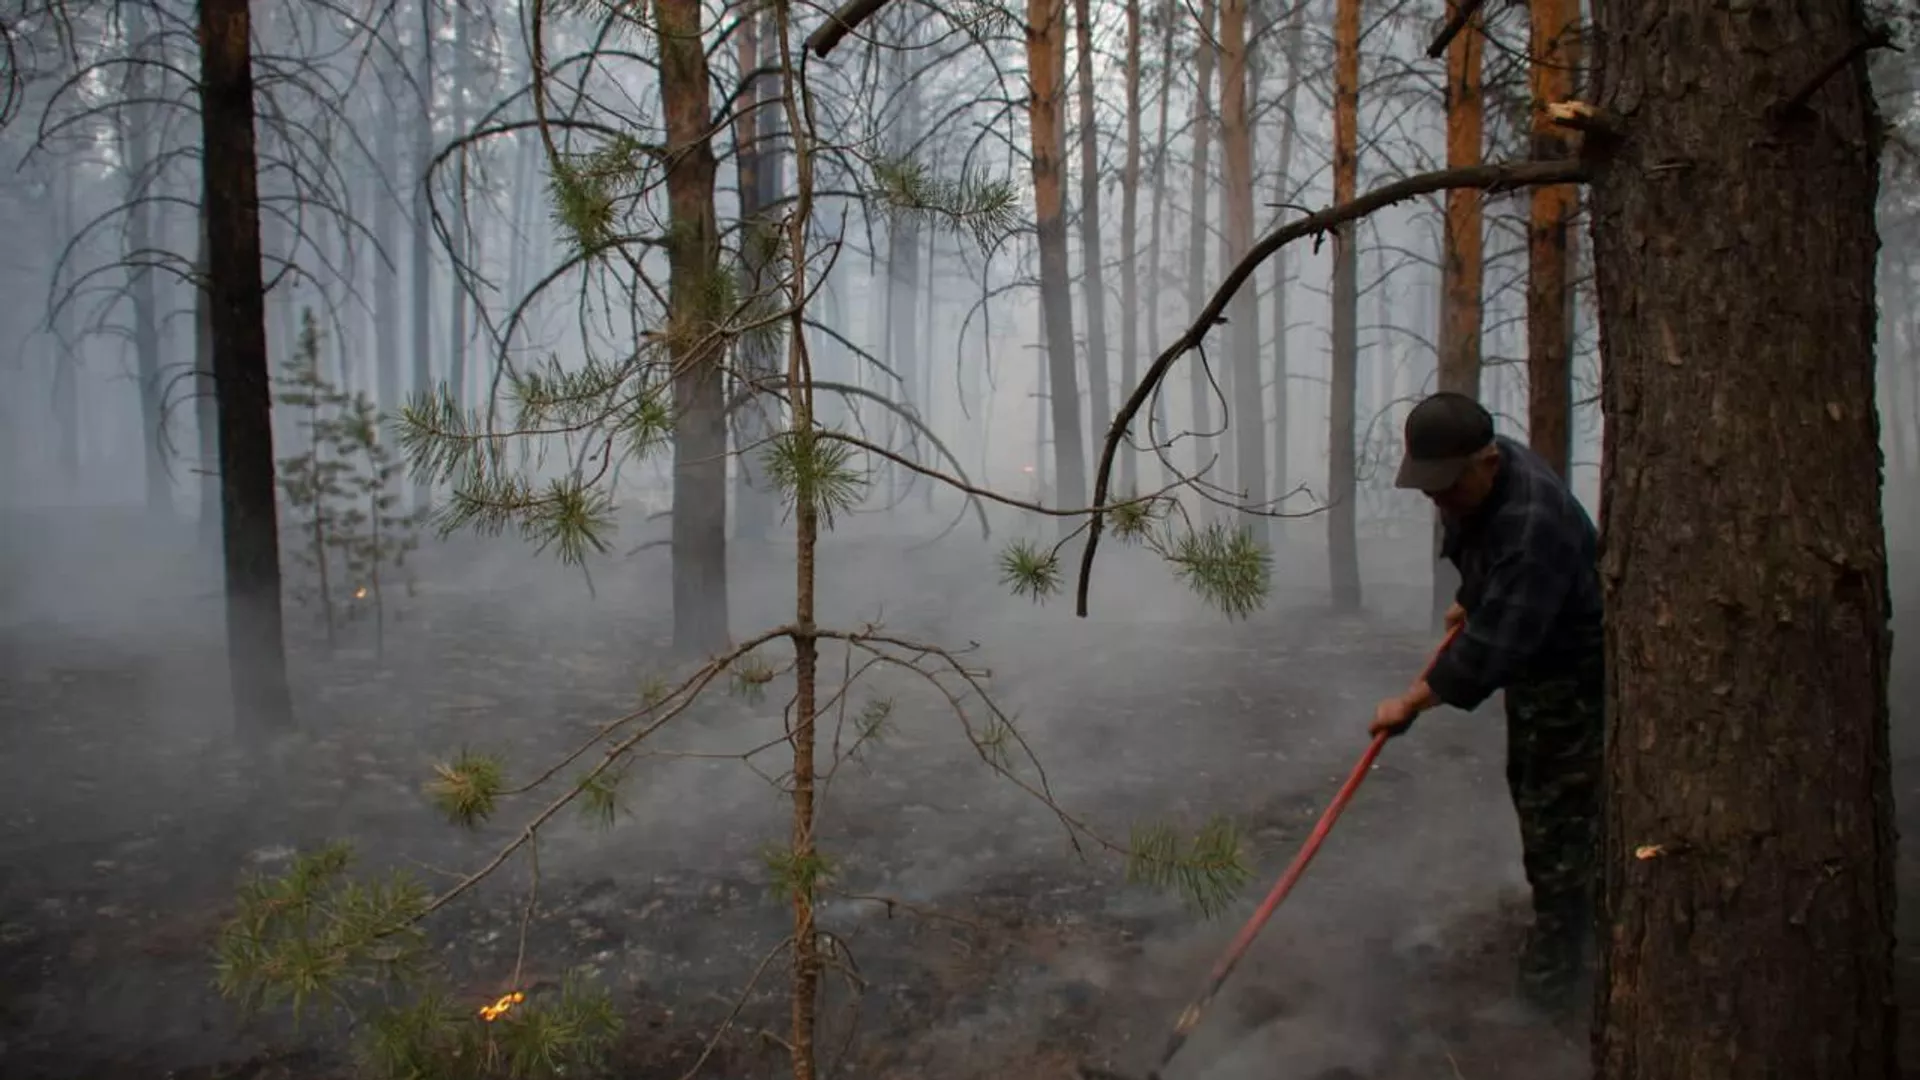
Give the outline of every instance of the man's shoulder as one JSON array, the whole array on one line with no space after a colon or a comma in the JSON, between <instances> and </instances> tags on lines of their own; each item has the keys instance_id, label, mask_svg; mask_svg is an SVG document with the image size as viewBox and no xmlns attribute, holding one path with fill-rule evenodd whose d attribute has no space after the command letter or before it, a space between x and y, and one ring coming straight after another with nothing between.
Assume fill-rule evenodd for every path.
<instances>
[{"instance_id":1,"label":"man's shoulder","mask_svg":"<svg viewBox=\"0 0 1920 1080\"><path fill-rule=\"evenodd\" d=\"M1508 497L1497 510L1495 516L1502 529L1530 533L1542 530L1561 536L1577 537L1595 530L1590 517L1566 483L1536 452L1516 441L1501 435L1502 451L1513 471Z\"/></svg>"}]
</instances>

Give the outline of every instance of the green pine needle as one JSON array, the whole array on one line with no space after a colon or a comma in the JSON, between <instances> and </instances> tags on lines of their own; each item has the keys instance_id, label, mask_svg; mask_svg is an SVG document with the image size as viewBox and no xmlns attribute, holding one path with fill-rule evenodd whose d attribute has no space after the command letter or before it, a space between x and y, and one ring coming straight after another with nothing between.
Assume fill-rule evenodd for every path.
<instances>
[{"instance_id":1,"label":"green pine needle","mask_svg":"<svg viewBox=\"0 0 1920 1080\"><path fill-rule=\"evenodd\" d=\"M774 435L762 456L764 475L786 499L788 510L806 504L816 511L824 528L832 529L836 515L850 510L857 505L866 487L866 477L851 465L854 450L848 443L820 436L812 430L790 430Z\"/></svg>"},{"instance_id":2,"label":"green pine needle","mask_svg":"<svg viewBox=\"0 0 1920 1080\"><path fill-rule=\"evenodd\" d=\"M1250 529L1245 527L1230 528L1216 522L1181 536L1167 556L1181 580L1208 602L1233 619L1244 618L1263 606L1269 593L1271 577L1271 554L1265 547L1255 542Z\"/></svg>"},{"instance_id":3,"label":"green pine needle","mask_svg":"<svg viewBox=\"0 0 1920 1080\"><path fill-rule=\"evenodd\" d=\"M998 560L1001 573L1000 582L1016 595L1029 597L1036 603L1041 603L1058 593L1062 585L1063 575L1057 551L1041 548L1032 541L1022 538L1010 542L1002 551Z\"/></svg>"},{"instance_id":4,"label":"green pine needle","mask_svg":"<svg viewBox=\"0 0 1920 1080\"><path fill-rule=\"evenodd\" d=\"M1126 874L1129 882L1177 890L1184 900L1205 918L1213 918L1226 910L1251 876L1243 858L1241 837L1236 826L1222 815L1210 819L1186 846L1170 827L1144 824L1133 829Z\"/></svg>"},{"instance_id":5,"label":"green pine needle","mask_svg":"<svg viewBox=\"0 0 1920 1080\"><path fill-rule=\"evenodd\" d=\"M498 796L505 786L505 766L498 758L462 750L454 762L434 765L435 777L426 784L426 791L437 807L453 822L469 828L488 820L495 811Z\"/></svg>"}]
</instances>

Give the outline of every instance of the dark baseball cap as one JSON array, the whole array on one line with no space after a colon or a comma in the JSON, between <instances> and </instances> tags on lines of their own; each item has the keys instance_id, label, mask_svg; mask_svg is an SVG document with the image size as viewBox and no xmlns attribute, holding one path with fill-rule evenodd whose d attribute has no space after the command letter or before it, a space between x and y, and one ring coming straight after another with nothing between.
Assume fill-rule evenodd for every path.
<instances>
[{"instance_id":1,"label":"dark baseball cap","mask_svg":"<svg viewBox=\"0 0 1920 1080\"><path fill-rule=\"evenodd\" d=\"M1439 392L1420 401L1407 416L1404 427L1405 453L1395 481L1396 488L1436 493L1453 486L1475 455L1494 441L1493 417L1472 397L1454 392Z\"/></svg>"}]
</instances>

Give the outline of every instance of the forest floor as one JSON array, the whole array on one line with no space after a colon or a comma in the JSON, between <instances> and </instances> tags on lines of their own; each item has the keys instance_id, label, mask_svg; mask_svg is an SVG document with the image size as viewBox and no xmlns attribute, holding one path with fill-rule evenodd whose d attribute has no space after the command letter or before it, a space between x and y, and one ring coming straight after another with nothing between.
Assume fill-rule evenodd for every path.
<instances>
[{"instance_id":1,"label":"forest floor","mask_svg":"<svg viewBox=\"0 0 1920 1080\"><path fill-rule=\"evenodd\" d=\"M243 1024L211 988L210 944L242 870L282 868L290 851L331 838L350 839L367 867L408 867L432 886L479 864L545 801L511 803L477 833L442 823L419 792L432 764L464 746L501 752L523 777L572 747L596 724L633 707L667 636L663 551L597 565L595 589L507 543L429 554L379 657L361 624L330 658L300 616L294 671L303 735L281 748L278 813L241 815L253 786L229 745L216 602L184 555L113 568L69 538L57 568L0 584L0 1072L10 1079L344 1080L357 1073L327 1030L295 1038L282 1023ZM821 835L847 893L899 901L830 900L821 921L850 945L864 987L829 987L822 1042L857 1079L1068 1078L1083 1059L1144 1076L1173 1017L1308 830L1359 752L1373 701L1404 686L1433 642L1418 624L1421 583L1370 586L1367 617L1326 614L1317 559L1282 566L1274 602L1246 623L1208 614L1155 567L1118 553L1099 575L1093 619L998 597L989 550L965 542L905 555L900 540L835 538L824 562L825 624L876 619L902 635L958 646L977 640L996 695L1041 760L1057 802L1118 839L1143 820L1194 829L1215 812L1238 821L1257 856L1253 881L1227 916L1207 922L1161 891L1125 884L1121 862L1094 849L1077 857L1050 811L985 768L937 697L896 681L895 733L835 778ZM1496 704L1469 716L1440 713L1391 745L1311 871L1209 1013L1168 1080L1572 1080L1585 1074L1583 1036L1501 1016L1526 910ZM786 935L787 908L770 897L760 849L787 833L778 796L737 760L648 760L626 783L625 815L609 829L561 818L546 836L522 984L547 982L582 964L614 992L628 1019L616 1075L632 1080L682 1077L729 1014L760 959ZM435 941L477 1006L510 987L529 876L520 864L435 919ZM778 971L758 984L699 1075L744 1080L780 1075L785 1001ZM778 694L759 704L722 696L685 719L667 745L693 750L748 746L778 734ZM1920 740L1904 739L1896 763L1906 897L1920 896ZM788 572L735 570L734 628L743 633L778 620ZM1920 1030L1920 901L1902 905L1909 1030Z\"/></svg>"}]
</instances>

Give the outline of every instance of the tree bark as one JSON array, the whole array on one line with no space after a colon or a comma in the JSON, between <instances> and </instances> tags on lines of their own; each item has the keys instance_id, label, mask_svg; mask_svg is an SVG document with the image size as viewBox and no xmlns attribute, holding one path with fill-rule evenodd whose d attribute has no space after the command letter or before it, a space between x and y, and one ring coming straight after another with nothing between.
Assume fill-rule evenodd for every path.
<instances>
[{"instance_id":1,"label":"tree bark","mask_svg":"<svg viewBox=\"0 0 1920 1080\"><path fill-rule=\"evenodd\" d=\"M371 59L380 93L373 122L376 154L379 160L371 163L374 176L373 197L375 249L373 311L377 378L377 401L382 412L396 413L402 402L401 390L403 361L399 344L401 316L405 300L398 286L398 196L393 171L399 158L398 134L401 110L395 104L393 83L387 76L389 60L377 50Z\"/></svg>"},{"instance_id":2,"label":"tree bark","mask_svg":"<svg viewBox=\"0 0 1920 1080\"><path fill-rule=\"evenodd\" d=\"M236 724L244 735L292 725L292 713L283 646L271 394L262 272L249 0L200 0L199 15L203 194L208 236L208 271L213 300L211 321L212 363L217 386L228 649Z\"/></svg>"},{"instance_id":3,"label":"tree bark","mask_svg":"<svg viewBox=\"0 0 1920 1080\"><path fill-rule=\"evenodd\" d=\"M1126 145L1122 179L1121 238L1121 380L1123 397L1137 385L1139 374L1139 282L1137 225L1142 146L1140 88L1141 76L1141 0L1126 0L1125 89ZM1120 492L1130 495L1138 493L1138 456L1130 444L1120 449ZM1139 439L1143 431L1136 427L1133 437Z\"/></svg>"},{"instance_id":4,"label":"tree bark","mask_svg":"<svg viewBox=\"0 0 1920 1080\"><path fill-rule=\"evenodd\" d=\"M1086 314L1086 365L1091 421L1090 426L1097 439L1103 439L1114 418L1109 373L1106 333L1104 251L1100 217L1099 128L1094 102L1093 70L1094 64L1091 0L1074 0L1076 51L1078 55L1077 92L1080 127L1079 137L1080 167L1079 186L1082 259L1084 266L1082 285Z\"/></svg>"},{"instance_id":5,"label":"tree bark","mask_svg":"<svg viewBox=\"0 0 1920 1080\"><path fill-rule=\"evenodd\" d=\"M1806 0L1757 13L1707 0L1601 0L1594 103L1625 119L1627 135L1601 167L1589 194L1604 364L1603 575L1607 611L1606 960L1597 1012L1596 1075L1601 1080L1887 1079L1896 1075L1893 935L1895 850L1888 745L1889 610L1874 381L1876 221L1879 124L1863 61L1854 59L1788 114L1777 110L1867 36L1854 0Z\"/></svg>"},{"instance_id":6,"label":"tree bark","mask_svg":"<svg viewBox=\"0 0 1920 1080\"><path fill-rule=\"evenodd\" d=\"M1253 141L1247 105L1248 63L1247 24L1249 13L1247 0L1222 0L1220 38L1222 58L1221 122L1227 230L1222 252L1223 276L1250 250L1254 241L1253 168ZM1233 423L1234 458L1233 483L1243 501L1262 509L1268 500L1265 437L1264 380L1260 362L1259 306L1257 288L1240 289L1228 308L1228 333L1232 360L1234 409L1238 414ZM1266 544L1268 518L1261 513L1242 512L1239 524L1251 532L1256 543Z\"/></svg>"},{"instance_id":7,"label":"tree bark","mask_svg":"<svg viewBox=\"0 0 1920 1080\"><path fill-rule=\"evenodd\" d=\"M702 654L724 649L728 639L727 514L727 436L722 365L724 349L716 342L713 279L720 267L714 200L716 165L708 130L712 122L707 58L703 41L700 0L661 0L657 7L661 93L669 150L666 180L670 219L669 347L674 379L674 475L671 526L675 647L683 653Z\"/></svg>"},{"instance_id":8,"label":"tree bark","mask_svg":"<svg viewBox=\"0 0 1920 1080\"><path fill-rule=\"evenodd\" d=\"M447 209L451 271L447 276L449 322L448 349L448 393L464 408L468 406L468 293L463 268L474 270L467 226L468 212L469 157L463 148L454 159L457 181L456 196ZM469 14L466 4L456 4L452 14L455 34L449 66L450 100L453 137L460 138L466 134L468 124L466 97L473 64L469 51Z\"/></svg>"},{"instance_id":9,"label":"tree bark","mask_svg":"<svg viewBox=\"0 0 1920 1080\"><path fill-rule=\"evenodd\" d=\"M153 240L153 186L158 179L150 174L154 133L151 119L148 32L140 4L123 7L130 60L124 82L125 102L119 120L127 205L127 227L124 253L133 317L133 338L143 450L145 504L149 513L165 517L172 515L172 485L166 464L165 407L161 360L162 344L152 266L158 245Z\"/></svg>"},{"instance_id":10,"label":"tree bark","mask_svg":"<svg viewBox=\"0 0 1920 1080\"><path fill-rule=\"evenodd\" d=\"M1272 488L1282 498L1290 489L1290 370L1288 340L1289 308L1289 251L1283 247L1273 258L1272 320L1274 329L1274 394L1273 415L1275 419ZM1304 26L1304 4L1294 11L1284 30L1284 56L1287 74L1279 105L1281 128L1273 201L1278 205L1292 198L1292 166L1298 128L1296 109L1303 72L1305 40Z\"/></svg>"},{"instance_id":11,"label":"tree bark","mask_svg":"<svg viewBox=\"0 0 1920 1080\"><path fill-rule=\"evenodd\" d=\"M1030 108L1031 157L1035 191L1037 237L1055 469L1053 493L1058 504L1068 508L1087 505L1087 464L1076 374L1063 184L1064 134L1062 121L1067 37L1065 0L1028 0L1026 38L1031 93ZM1062 536L1075 528L1074 518L1059 518Z\"/></svg>"},{"instance_id":12,"label":"tree bark","mask_svg":"<svg viewBox=\"0 0 1920 1080\"><path fill-rule=\"evenodd\" d=\"M1484 248L1483 192L1457 189L1447 193L1443 238L1441 323L1439 329L1438 385L1440 390L1481 397ZM1446 151L1448 168L1470 166L1482 163L1484 116L1482 15L1475 13L1447 47ZM1432 538L1434 560L1431 624L1437 629L1460 583L1452 564L1439 558L1442 532L1438 513L1434 515ZM1449 0L1449 17L1457 13L1459 0Z\"/></svg>"},{"instance_id":13,"label":"tree bark","mask_svg":"<svg viewBox=\"0 0 1920 1080\"><path fill-rule=\"evenodd\" d=\"M1530 446L1564 477L1568 475L1571 444L1572 381L1571 360L1574 301L1568 235L1578 201L1578 190L1572 185L1535 187L1530 196L1527 307L1528 345L1528 430ZM1532 157L1555 161L1573 155L1572 141L1547 117L1546 106L1572 98L1579 53L1577 36L1578 0L1531 0Z\"/></svg>"},{"instance_id":14,"label":"tree bark","mask_svg":"<svg viewBox=\"0 0 1920 1080\"><path fill-rule=\"evenodd\" d=\"M194 268L200 279L200 287L195 289L194 352L195 375L191 382L194 391L199 453L198 471L200 475L199 490L198 532L202 544L210 548L218 536L221 518L221 488L219 461L218 394L212 355L213 329L213 299L209 287L209 252L206 208L204 203L197 217L198 246Z\"/></svg>"},{"instance_id":15,"label":"tree bark","mask_svg":"<svg viewBox=\"0 0 1920 1080\"><path fill-rule=\"evenodd\" d=\"M777 79L760 78L740 97L739 118L734 123L736 173L741 215L740 286L742 297L774 292L780 283L766 279L762 240L775 226L765 210L779 199L778 157L771 151L774 123L780 112ZM764 335L750 335L737 341L741 377L756 386L732 411L735 443L734 534L737 541L767 541L777 518L776 505L758 466L773 428L766 410L778 408L778 399L757 385L776 375L772 344ZM751 72L764 61L777 63L778 51L771 12L742 16L736 39L736 61L742 73Z\"/></svg>"},{"instance_id":16,"label":"tree bark","mask_svg":"<svg viewBox=\"0 0 1920 1080\"><path fill-rule=\"evenodd\" d=\"M1329 438L1328 549L1331 598L1335 611L1357 611L1362 601L1357 549L1356 412L1357 373L1357 231L1351 220L1336 228L1332 300L1332 341ZM1348 202L1356 196L1360 12L1360 0L1337 0L1335 34L1335 106L1334 203Z\"/></svg>"},{"instance_id":17,"label":"tree bark","mask_svg":"<svg viewBox=\"0 0 1920 1080\"><path fill-rule=\"evenodd\" d=\"M1167 280L1162 259L1165 202L1168 192L1168 159L1170 144L1170 98L1175 51L1175 0L1165 0L1159 11L1161 69L1157 105L1157 132L1154 157L1153 195L1149 219L1149 236L1146 263L1151 300L1146 304L1148 348L1160 348L1161 297ZM1152 423L1145 430L1150 445L1162 444L1172 437L1167 399L1164 388L1154 396ZM1161 450L1155 449L1164 481L1171 485L1176 479L1176 470Z\"/></svg>"},{"instance_id":18,"label":"tree bark","mask_svg":"<svg viewBox=\"0 0 1920 1080\"><path fill-rule=\"evenodd\" d=\"M413 206L411 269L412 301L413 393L421 396L433 394L431 261L432 257L432 238L427 190L434 143L433 127L434 115L433 0L419 0L420 65L416 75L416 90L420 97L415 121L412 170ZM416 477L413 495L416 509L426 509L431 503L431 489L424 479Z\"/></svg>"},{"instance_id":19,"label":"tree bark","mask_svg":"<svg viewBox=\"0 0 1920 1080\"><path fill-rule=\"evenodd\" d=\"M1209 163L1213 119L1210 98L1217 49L1211 38L1215 32L1216 0L1200 0L1195 45L1195 88L1192 115L1191 136L1193 147L1191 160L1187 281L1189 318L1197 318L1209 297L1207 258L1209 226ZM1197 476L1214 464L1215 444L1209 433L1213 427L1211 407L1216 390L1200 355L1187 359L1194 462L1191 475ZM1194 509L1195 517L1210 518L1214 515L1214 504L1202 499ZM1221 478L1216 470L1206 478L1217 485Z\"/></svg>"}]
</instances>

